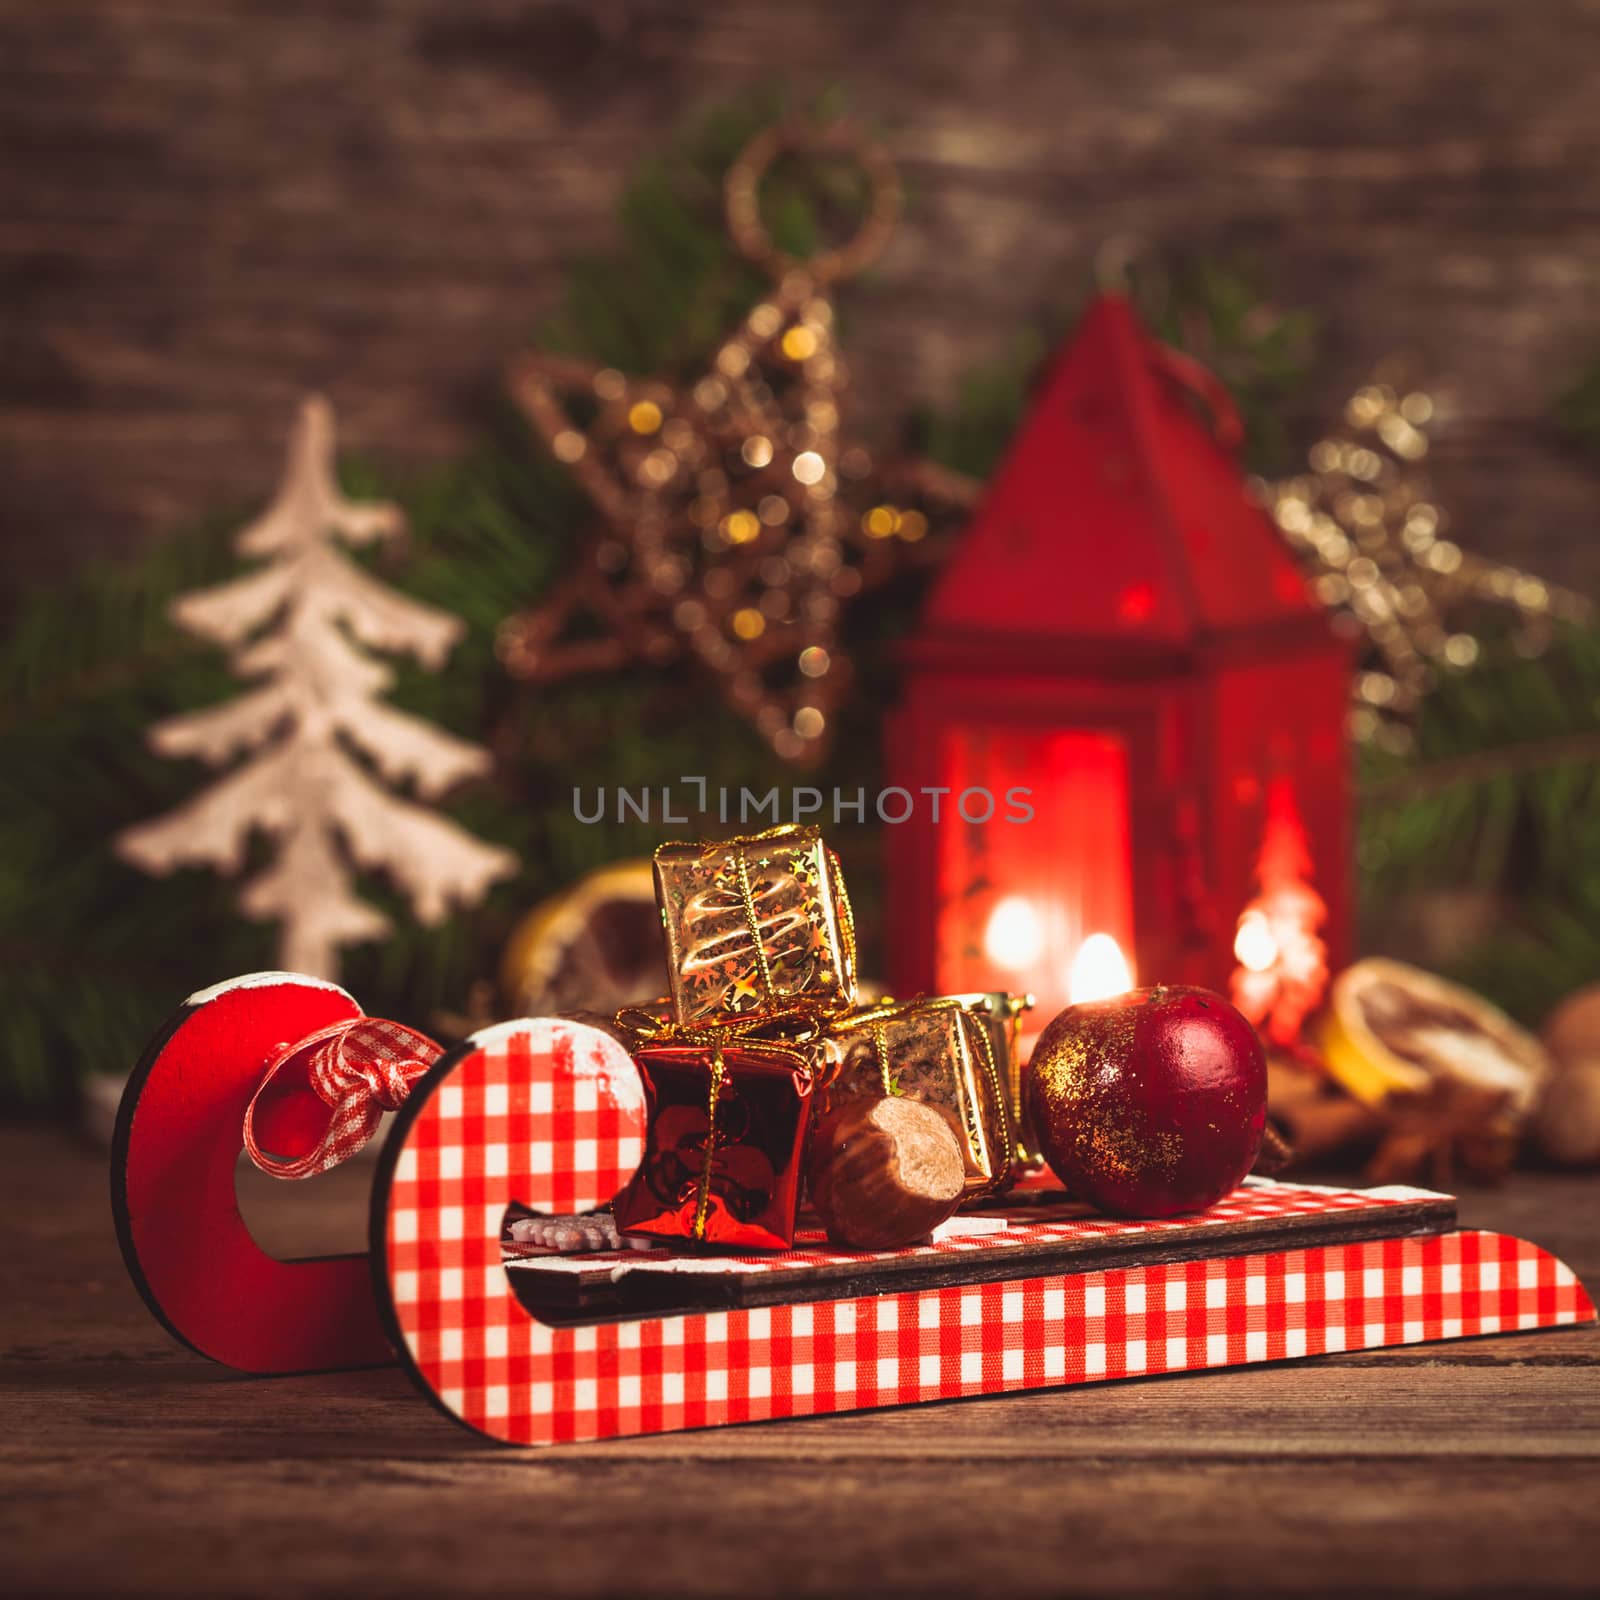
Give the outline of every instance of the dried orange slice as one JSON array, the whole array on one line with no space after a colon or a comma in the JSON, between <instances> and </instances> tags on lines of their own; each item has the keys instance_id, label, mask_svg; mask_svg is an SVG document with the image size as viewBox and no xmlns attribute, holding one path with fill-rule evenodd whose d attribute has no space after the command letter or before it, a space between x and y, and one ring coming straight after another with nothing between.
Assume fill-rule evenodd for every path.
<instances>
[{"instance_id":1,"label":"dried orange slice","mask_svg":"<svg viewBox=\"0 0 1600 1600\"><path fill-rule=\"evenodd\" d=\"M1549 1057L1536 1038L1474 992L1407 964L1375 956L1355 963L1335 978L1317 1039L1332 1074L1353 1097L1376 1108L1394 1100L1415 1101L1449 1088L1471 1093L1482 1105L1494 1107L1494 1120L1506 1128L1519 1128L1531 1111L1551 1070Z\"/></svg>"},{"instance_id":2,"label":"dried orange slice","mask_svg":"<svg viewBox=\"0 0 1600 1600\"><path fill-rule=\"evenodd\" d=\"M581 1011L607 1013L663 995L667 981L661 924L655 896L652 864L647 860L623 860L592 871L575 884L538 904L514 930L502 956L500 976L503 994L514 1015L547 1016Z\"/></svg>"}]
</instances>

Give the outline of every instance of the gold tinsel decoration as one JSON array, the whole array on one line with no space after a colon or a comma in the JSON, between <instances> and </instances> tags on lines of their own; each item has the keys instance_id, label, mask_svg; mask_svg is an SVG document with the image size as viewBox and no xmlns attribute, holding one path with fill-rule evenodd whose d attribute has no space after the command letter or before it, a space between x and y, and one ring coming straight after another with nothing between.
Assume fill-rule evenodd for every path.
<instances>
[{"instance_id":1,"label":"gold tinsel decoration","mask_svg":"<svg viewBox=\"0 0 1600 1600\"><path fill-rule=\"evenodd\" d=\"M774 287L725 338L708 367L688 387L543 353L526 355L512 370L511 393L556 457L570 467L604 519L570 576L539 604L507 620L497 641L501 660L512 676L536 682L637 661L660 667L688 656L720 681L726 698L787 760L819 759L852 676L837 634L842 606L907 566L937 561L949 527L973 503L977 485L923 461L878 462L842 428L849 372L835 338L831 285L858 272L877 256L890 236L900 203L899 179L886 153L846 123L771 128L749 143L726 175L724 206L736 248L770 274ZM760 219L759 184L776 157L789 152L857 160L870 184L867 214L848 242L801 261L777 249ZM572 637L580 617L592 626Z\"/></svg>"},{"instance_id":2,"label":"gold tinsel decoration","mask_svg":"<svg viewBox=\"0 0 1600 1600\"><path fill-rule=\"evenodd\" d=\"M1351 726L1355 737L1398 751L1410 747L1412 720L1441 668L1462 670L1473 665L1483 652L1479 630L1491 622L1508 626L1515 649L1534 656L1546 646L1554 621L1587 622L1593 609L1586 599L1515 568L1477 557L1448 537L1448 518L1432 496L1422 464L1429 450L1428 428L1437 413L1432 395L1381 373L1346 402L1341 425L1312 446L1308 472L1267 486L1267 502L1275 523L1310 571L1317 597L1365 631L1372 657L1357 676Z\"/></svg>"}]
</instances>

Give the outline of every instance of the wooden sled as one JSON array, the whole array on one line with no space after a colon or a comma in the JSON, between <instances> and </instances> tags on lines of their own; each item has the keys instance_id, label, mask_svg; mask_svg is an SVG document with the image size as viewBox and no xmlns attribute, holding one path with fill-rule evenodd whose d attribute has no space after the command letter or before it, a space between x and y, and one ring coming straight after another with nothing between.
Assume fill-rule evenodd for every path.
<instances>
[{"instance_id":1,"label":"wooden sled","mask_svg":"<svg viewBox=\"0 0 1600 1600\"><path fill-rule=\"evenodd\" d=\"M245 1230L232 1191L243 1113L268 1052L356 1004L333 987L273 973L197 995L147 1054L127 1091L112 1166L120 1239L140 1292L177 1336L213 1358L255 1373L355 1367L398 1356L425 1394L467 1427L508 1444L544 1444L949 1399L1590 1322L1596 1311L1571 1269L1534 1245L1502 1234L1456 1230L1453 1199L1408 1187L1355 1191L1253 1179L1204 1214L1150 1223L1105 1218L1034 1185L989 1211L957 1218L930 1244L887 1253L843 1253L802 1232L794 1250L763 1256L676 1255L664 1249L571 1256L518 1252L504 1237L508 1214L581 1212L607 1204L630 1178L643 1152L643 1096L629 1056L607 1033L568 1020L530 1019L489 1028L442 1058L416 1086L390 1130L374 1178L369 1256L284 1264L264 1255ZM280 1107L285 1139L308 1108Z\"/></svg>"}]
</instances>

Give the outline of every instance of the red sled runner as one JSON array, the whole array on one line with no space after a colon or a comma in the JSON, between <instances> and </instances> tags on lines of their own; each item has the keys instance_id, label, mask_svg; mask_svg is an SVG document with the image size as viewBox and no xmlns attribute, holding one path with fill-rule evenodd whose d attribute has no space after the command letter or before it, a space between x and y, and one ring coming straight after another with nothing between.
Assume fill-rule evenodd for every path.
<instances>
[{"instance_id":1,"label":"red sled runner","mask_svg":"<svg viewBox=\"0 0 1600 1600\"><path fill-rule=\"evenodd\" d=\"M994 1211L956 1218L930 1244L885 1253L840 1252L802 1233L793 1250L760 1256L679 1255L665 1249L519 1254L505 1240L508 1214L585 1212L608 1204L629 1181L644 1151L644 1094L629 1054L609 1033L569 1019L532 1019L491 1027L436 1061L410 1086L377 1164L368 1255L281 1263L259 1249L240 1218L232 1186L248 1108L262 1144L293 1157L327 1145L329 1100L303 1062L314 1041L362 1019L354 1000L334 986L288 974L260 974L195 995L151 1047L128 1085L113 1153L112 1193L124 1255L143 1296L175 1335L210 1358L255 1373L340 1369L399 1359L429 1396L457 1420L498 1441L535 1445L940 1400L1591 1322L1596 1310L1571 1270L1535 1245L1497 1233L1454 1230L1454 1200L1418 1189L1342 1190L1253 1179L1204 1214L1128 1223L1025 1188Z\"/></svg>"}]
</instances>

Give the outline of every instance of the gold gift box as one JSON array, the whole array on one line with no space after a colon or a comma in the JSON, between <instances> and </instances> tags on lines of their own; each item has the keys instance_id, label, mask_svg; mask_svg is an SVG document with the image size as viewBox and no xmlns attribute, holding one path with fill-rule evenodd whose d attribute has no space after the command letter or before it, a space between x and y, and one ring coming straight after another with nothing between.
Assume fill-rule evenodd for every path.
<instances>
[{"instance_id":1,"label":"gold gift box","mask_svg":"<svg viewBox=\"0 0 1600 1600\"><path fill-rule=\"evenodd\" d=\"M1034 996L995 991L965 994L949 997L982 1014L989 1031L994 1057L1005 1093L1014 1150L1014 1167L1019 1171L1039 1166L1043 1161L1027 1122L1022 1092L1022 1065L1019 1048L1022 1017L1036 1005Z\"/></svg>"},{"instance_id":2,"label":"gold gift box","mask_svg":"<svg viewBox=\"0 0 1600 1600\"><path fill-rule=\"evenodd\" d=\"M856 991L854 929L838 863L814 826L791 826L720 842L662 845L654 855L655 884L668 946L668 965L674 1014L680 1026L707 1025L757 1013L806 1008L827 1016L844 1012L854 1001Z\"/></svg>"},{"instance_id":3,"label":"gold gift box","mask_svg":"<svg viewBox=\"0 0 1600 1600\"><path fill-rule=\"evenodd\" d=\"M831 1057L818 1107L819 1114L839 1101L860 1096L903 1095L933 1106L946 1116L960 1139L967 1168L966 1201L996 1192L1012 1180L1015 1148L1002 1061L996 1041L1003 1041L1005 1024L981 1003L987 996L962 996L894 1002L856 1012L831 1024L825 1041Z\"/></svg>"}]
</instances>

